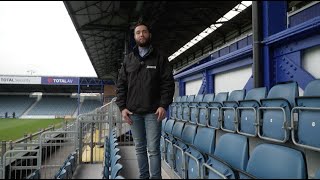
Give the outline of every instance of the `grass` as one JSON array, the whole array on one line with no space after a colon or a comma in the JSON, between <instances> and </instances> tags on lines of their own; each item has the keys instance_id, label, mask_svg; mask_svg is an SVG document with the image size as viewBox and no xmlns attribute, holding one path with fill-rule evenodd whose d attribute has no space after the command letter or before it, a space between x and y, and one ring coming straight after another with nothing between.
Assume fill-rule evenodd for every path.
<instances>
[{"instance_id":1,"label":"grass","mask_svg":"<svg viewBox=\"0 0 320 180\"><path fill-rule=\"evenodd\" d=\"M13 141L22 138L25 134L29 134L37 132L41 129L47 128L51 125L55 124L56 125L60 123L64 121L63 119L0 119L0 141L7 141L11 140ZM55 126L55 129L59 127Z\"/></svg>"}]
</instances>

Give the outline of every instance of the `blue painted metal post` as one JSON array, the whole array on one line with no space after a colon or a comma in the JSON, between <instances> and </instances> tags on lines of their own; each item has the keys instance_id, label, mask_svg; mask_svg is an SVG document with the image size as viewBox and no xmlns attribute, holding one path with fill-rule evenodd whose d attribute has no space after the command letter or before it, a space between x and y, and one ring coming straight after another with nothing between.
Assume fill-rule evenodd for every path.
<instances>
[{"instance_id":1,"label":"blue painted metal post","mask_svg":"<svg viewBox=\"0 0 320 180\"><path fill-rule=\"evenodd\" d=\"M185 94L185 83L181 80L183 79L179 79L179 96L184 96Z\"/></svg>"},{"instance_id":2,"label":"blue painted metal post","mask_svg":"<svg viewBox=\"0 0 320 180\"><path fill-rule=\"evenodd\" d=\"M213 77L209 72L208 70L205 71L206 77L206 84L207 82L206 87L206 94L214 93L213 92Z\"/></svg>"},{"instance_id":3,"label":"blue painted metal post","mask_svg":"<svg viewBox=\"0 0 320 180\"><path fill-rule=\"evenodd\" d=\"M263 1L262 4L262 29L263 39L265 39L272 35L281 31L285 30L287 25L286 21L287 15L287 2L285 1ZM268 45L264 44L263 48L263 52L264 80L264 86L265 86L269 89L276 83L275 79L276 73L275 63L272 60L272 48Z\"/></svg>"}]
</instances>

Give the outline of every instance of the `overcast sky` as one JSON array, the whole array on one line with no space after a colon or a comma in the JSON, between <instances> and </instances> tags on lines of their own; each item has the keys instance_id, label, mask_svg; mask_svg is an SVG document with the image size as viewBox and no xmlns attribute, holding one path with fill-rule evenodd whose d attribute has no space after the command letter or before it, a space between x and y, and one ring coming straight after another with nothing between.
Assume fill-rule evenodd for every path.
<instances>
[{"instance_id":1,"label":"overcast sky","mask_svg":"<svg viewBox=\"0 0 320 180\"><path fill-rule=\"evenodd\" d=\"M66 76L95 77L97 76L72 22L70 17L62 1L30 2L6 2L0 1L0 75L28 75L32 74L35 76Z\"/></svg>"}]
</instances>

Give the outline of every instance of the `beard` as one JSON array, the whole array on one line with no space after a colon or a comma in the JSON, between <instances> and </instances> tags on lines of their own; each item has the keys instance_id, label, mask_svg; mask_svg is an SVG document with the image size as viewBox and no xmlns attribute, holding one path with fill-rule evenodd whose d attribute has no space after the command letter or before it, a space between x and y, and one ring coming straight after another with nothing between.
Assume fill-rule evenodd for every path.
<instances>
[{"instance_id":1,"label":"beard","mask_svg":"<svg viewBox=\"0 0 320 180\"><path fill-rule=\"evenodd\" d=\"M150 37L146 39L145 42L142 43L137 40L135 40L137 45L141 47L148 47L149 46L151 42L151 38Z\"/></svg>"}]
</instances>

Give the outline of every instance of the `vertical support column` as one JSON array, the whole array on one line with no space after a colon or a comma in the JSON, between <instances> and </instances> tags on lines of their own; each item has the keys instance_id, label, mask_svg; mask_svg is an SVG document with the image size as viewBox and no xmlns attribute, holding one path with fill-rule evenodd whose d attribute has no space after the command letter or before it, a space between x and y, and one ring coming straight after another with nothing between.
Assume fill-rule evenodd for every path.
<instances>
[{"instance_id":1,"label":"vertical support column","mask_svg":"<svg viewBox=\"0 0 320 180\"><path fill-rule=\"evenodd\" d=\"M261 44L261 2L259 1L253 1L252 4L252 17L253 37L253 68L252 66L253 83L255 88L263 86L262 84L263 84L262 80L263 78L262 68L261 49L262 51Z\"/></svg>"},{"instance_id":2,"label":"vertical support column","mask_svg":"<svg viewBox=\"0 0 320 180\"><path fill-rule=\"evenodd\" d=\"M184 96L185 94L185 83L181 80L183 79L179 79L179 96Z\"/></svg>"},{"instance_id":3,"label":"vertical support column","mask_svg":"<svg viewBox=\"0 0 320 180\"><path fill-rule=\"evenodd\" d=\"M262 4L262 31L263 39L265 39L272 35L282 31L286 29L287 13L287 1L263 1ZM263 49L263 63L264 69L263 67L264 77L264 86L266 86L269 90L276 82L275 78L276 74L274 66L275 64L272 59L272 57L273 49L267 45L264 44Z\"/></svg>"},{"instance_id":4,"label":"vertical support column","mask_svg":"<svg viewBox=\"0 0 320 180\"><path fill-rule=\"evenodd\" d=\"M78 116L80 112L80 76L78 79L78 102L77 115Z\"/></svg>"},{"instance_id":5,"label":"vertical support column","mask_svg":"<svg viewBox=\"0 0 320 180\"><path fill-rule=\"evenodd\" d=\"M214 89L213 91L213 77L209 72L208 70L205 70L206 80L206 84L207 82L206 87L206 94L208 94L213 93Z\"/></svg>"}]
</instances>

